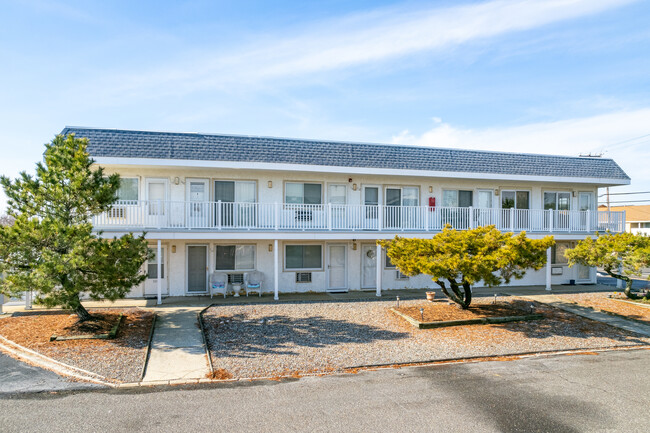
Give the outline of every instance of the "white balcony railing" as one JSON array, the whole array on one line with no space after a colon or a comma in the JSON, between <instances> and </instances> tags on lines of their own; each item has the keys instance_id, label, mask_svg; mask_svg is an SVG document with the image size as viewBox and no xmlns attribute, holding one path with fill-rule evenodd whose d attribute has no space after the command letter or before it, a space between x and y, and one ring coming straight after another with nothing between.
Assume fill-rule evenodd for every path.
<instances>
[{"instance_id":1,"label":"white balcony railing","mask_svg":"<svg viewBox=\"0 0 650 433\"><path fill-rule=\"evenodd\" d=\"M418 206L341 205L327 204L306 205L300 204L150 201L126 201L115 204L111 210L93 218L95 229L153 230L158 229L243 231L248 230L281 231L440 231L447 223L457 229L467 229L491 224L504 231L551 232L591 232L600 231L623 232L625 225L624 211L563 211L532 209L453 208Z\"/></svg>"}]
</instances>

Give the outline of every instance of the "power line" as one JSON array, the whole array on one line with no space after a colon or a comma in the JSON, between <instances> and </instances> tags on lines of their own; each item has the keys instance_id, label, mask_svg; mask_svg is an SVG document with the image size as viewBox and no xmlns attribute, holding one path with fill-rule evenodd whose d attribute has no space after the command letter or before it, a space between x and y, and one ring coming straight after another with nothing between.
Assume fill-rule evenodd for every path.
<instances>
[{"instance_id":1,"label":"power line","mask_svg":"<svg viewBox=\"0 0 650 433\"><path fill-rule=\"evenodd\" d=\"M646 202L650 202L650 200L634 200L632 201L618 201L610 202L610 204L623 203L637 203ZM599 202L602 203L606 203L604 202Z\"/></svg>"},{"instance_id":2,"label":"power line","mask_svg":"<svg viewBox=\"0 0 650 433\"><path fill-rule=\"evenodd\" d=\"M640 136L617 142L606 145L607 146L613 146L626 143L637 140L641 138L650 137L650 134L646 134L641 136Z\"/></svg>"},{"instance_id":3,"label":"power line","mask_svg":"<svg viewBox=\"0 0 650 433\"><path fill-rule=\"evenodd\" d=\"M612 195L624 195L643 194L650 194L650 191L647 191L643 192L627 192L613 193L609 193L610 197ZM600 195L597 197L602 197L607 195L607 193L605 193Z\"/></svg>"}]
</instances>

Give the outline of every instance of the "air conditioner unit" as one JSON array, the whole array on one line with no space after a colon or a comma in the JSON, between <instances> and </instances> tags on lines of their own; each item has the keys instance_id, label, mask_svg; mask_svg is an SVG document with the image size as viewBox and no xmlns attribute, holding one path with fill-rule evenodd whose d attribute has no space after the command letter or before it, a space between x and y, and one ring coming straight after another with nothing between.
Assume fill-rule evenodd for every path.
<instances>
[{"instance_id":1,"label":"air conditioner unit","mask_svg":"<svg viewBox=\"0 0 650 433\"><path fill-rule=\"evenodd\" d=\"M296 273L296 282L299 283L308 283L312 282L312 273L310 272L300 272Z\"/></svg>"}]
</instances>

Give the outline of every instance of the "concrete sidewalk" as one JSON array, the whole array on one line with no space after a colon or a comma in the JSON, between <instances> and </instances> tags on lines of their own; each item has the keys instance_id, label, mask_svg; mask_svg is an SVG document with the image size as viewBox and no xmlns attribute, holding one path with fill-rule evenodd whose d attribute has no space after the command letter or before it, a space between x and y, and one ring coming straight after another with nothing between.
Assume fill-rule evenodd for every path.
<instances>
[{"instance_id":1,"label":"concrete sidewalk","mask_svg":"<svg viewBox=\"0 0 650 433\"><path fill-rule=\"evenodd\" d=\"M157 311L158 317L155 325L150 355L147 365L143 382L150 382L176 380L198 379L205 378L209 371L205 347L201 330L196 315L201 311L201 307L163 308Z\"/></svg>"},{"instance_id":2,"label":"concrete sidewalk","mask_svg":"<svg viewBox=\"0 0 650 433\"><path fill-rule=\"evenodd\" d=\"M622 329L649 337L650 337L650 326L618 316L605 313L592 308L579 305L553 295L554 294L548 294L544 295L534 295L520 296L526 299L542 303L574 314L583 317L610 325Z\"/></svg>"}]
</instances>

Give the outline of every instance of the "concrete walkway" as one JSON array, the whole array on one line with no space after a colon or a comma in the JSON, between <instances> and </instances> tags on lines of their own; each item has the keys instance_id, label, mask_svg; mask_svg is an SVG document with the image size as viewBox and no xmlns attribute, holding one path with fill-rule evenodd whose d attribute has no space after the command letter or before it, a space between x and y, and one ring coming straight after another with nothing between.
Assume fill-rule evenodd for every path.
<instances>
[{"instance_id":1,"label":"concrete walkway","mask_svg":"<svg viewBox=\"0 0 650 433\"><path fill-rule=\"evenodd\" d=\"M558 297L549 293L548 295L534 295L520 296L526 299L539 302L586 318L608 324L609 325L649 337L650 337L650 326L632 320L598 311L592 308L579 305Z\"/></svg>"},{"instance_id":2,"label":"concrete walkway","mask_svg":"<svg viewBox=\"0 0 650 433\"><path fill-rule=\"evenodd\" d=\"M209 371L203 337L198 323L197 316L201 309L200 307L181 307L177 308L161 308L157 310L158 317L155 325L150 356L143 381L148 382L195 379L205 378Z\"/></svg>"}]
</instances>

